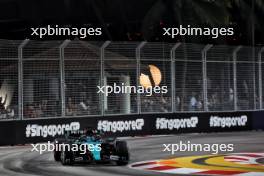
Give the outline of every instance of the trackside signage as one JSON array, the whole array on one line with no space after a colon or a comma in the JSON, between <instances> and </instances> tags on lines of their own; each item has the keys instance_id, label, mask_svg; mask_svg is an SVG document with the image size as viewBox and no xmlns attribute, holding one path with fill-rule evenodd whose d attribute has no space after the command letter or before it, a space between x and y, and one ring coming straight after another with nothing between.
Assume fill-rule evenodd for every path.
<instances>
[{"instance_id":1,"label":"trackside signage","mask_svg":"<svg viewBox=\"0 0 264 176\"><path fill-rule=\"evenodd\" d=\"M218 127L225 128L238 127L242 127L247 125L248 119L247 115L243 115L235 117L233 116L234 117L228 116L230 117L211 116L210 119L210 127Z\"/></svg>"},{"instance_id":2,"label":"trackside signage","mask_svg":"<svg viewBox=\"0 0 264 176\"><path fill-rule=\"evenodd\" d=\"M156 128L157 130L162 129L174 130L175 129L180 130L178 129L192 128L196 128L199 122L198 117L191 117L189 118L177 118L173 119L161 118L157 118L156 121Z\"/></svg>"},{"instance_id":3,"label":"trackside signage","mask_svg":"<svg viewBox=\"0 0 264 176\"><path fill-rule=\"evenodd\" d=\"M32 124L28 124L26 127L26 137L44 137L42 138L51 137L59 136L63 135L65 130L79 130L80 128L80 123L78 122L72 122L68 124L54 124L44 125Z\"/></svg>"},{"instance_id":4,"label":"trackside signage","mask_svg":"<svg viewBox=\"0 0 264 176\"><path fill-rule=\"evenodd\" d=\"M97 125L97 129L106 132L114 132L112 133L127 131L133 131L142 130L144 126L144 119L135 119L135 120L113 121L103 120L99 120Z\"/></svg>"},{"instance_id":5,"label":"trackside signage","mask_svg":"<svg viewBox=\"0 0 264 176\"><path fill-rule=\"evenodd\" d=\"M186 133L214 132L237 131L252 130L256 122L252 123L254 119L262 119L257 121L258 124L263 123L262 118L264 114L264 111L258 113L252 112L225 112L221 113L216 112L200 113L174 113L152 114L137 114L129 115L107 116L103 116L62 118L42 119L7 121L0 122L0 145L20 144L31 143L36 143L40 142L51 141L55 138L63 136L65 130L81 130L87 127L91 127L103 131L109 136L131 136L152 135Z\"/></svg>"}]
</instances>

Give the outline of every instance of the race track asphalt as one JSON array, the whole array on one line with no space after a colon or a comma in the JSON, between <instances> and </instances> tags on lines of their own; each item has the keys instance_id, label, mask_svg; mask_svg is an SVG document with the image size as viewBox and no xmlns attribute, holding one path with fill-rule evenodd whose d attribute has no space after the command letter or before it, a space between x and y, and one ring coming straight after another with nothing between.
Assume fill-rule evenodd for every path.
<instances>
[{"instance_id":1,"label":"race track asphalt","mask_svg":"<svg viewBox=\"0 0 264 176\"><path fill-rule=\"evenodd\" d=\"M133 169L127 166L116 166L113 164L98 164L66 166L62 166L60 162L55 162L51 152L46 152L41 155L38 153L29 151L32 149L30 145L24 146L14 146L12 147L8 146L0 147L0 176L122 176L145 176L168 175L163 173ZM206 143L211 144L234 144L234 152L264 152L264 132L259 131L255 132L235 132L231 133L191 134L184 134L164 136L151 136L128 138L127 139L131 154L131 159L130 164L132 163L149 160L174 158L182 156L207 155L211 153L205 152L177 152L173 155L168 152L163 152L163 144L172 144L177 143L180 141L190 141L191 143L204 144ZM260 159L261 163L262 159Z\"/></svg>"}]
</instances>

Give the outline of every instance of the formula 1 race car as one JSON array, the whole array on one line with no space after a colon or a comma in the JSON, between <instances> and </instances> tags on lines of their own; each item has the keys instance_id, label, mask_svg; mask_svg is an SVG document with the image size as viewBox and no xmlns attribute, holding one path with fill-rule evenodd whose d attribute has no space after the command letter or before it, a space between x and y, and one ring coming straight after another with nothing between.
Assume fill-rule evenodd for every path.
<instances>
[{"instance_id":1,"label":"formula 1 race car","mask_svg":"<svg viewBox=\"0 0 264 176\"><path fill-rule=\"evenodd\" d=\"M54 153L54 157L55 161L60 161L64 165L71 165L75 163L89 163L93 162L100 163L109 163L113 161L118 165L126 165L129 161L129 152L126 141L119 140L115 138L109 137L103 137L103 134L98 132L97 130L87 129L83 131L66 131L64 138L55 139L54 144L55 148Z\"/></svg>"}]
</instances>

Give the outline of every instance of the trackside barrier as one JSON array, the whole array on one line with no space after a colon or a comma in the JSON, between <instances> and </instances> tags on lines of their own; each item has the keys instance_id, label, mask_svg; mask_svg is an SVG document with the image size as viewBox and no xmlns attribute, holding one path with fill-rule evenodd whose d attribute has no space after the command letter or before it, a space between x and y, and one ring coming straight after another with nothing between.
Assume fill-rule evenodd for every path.
<instances>
[{"instance_id":1,"label":"trackside barrier","mask_svg":"<svg viewBox=\"0 0 264 176\"><path fill-rule=\"evenodd\" d=\"M43 142L48 141L63 135L64 130L76 130L83 129L86 127L92 127L102 131L111 136L132 136L151 135L168 134L189 133L212 132L246 131L253 130L264 129L264 123L261 119L264 113L263 111L257 112L241 112L219 113L178 113L134 115L105 117L81 118L70 118L50 119L32 120L0 122L0 145L10 145L32 143Z\"/></svg>"}]
</instances>

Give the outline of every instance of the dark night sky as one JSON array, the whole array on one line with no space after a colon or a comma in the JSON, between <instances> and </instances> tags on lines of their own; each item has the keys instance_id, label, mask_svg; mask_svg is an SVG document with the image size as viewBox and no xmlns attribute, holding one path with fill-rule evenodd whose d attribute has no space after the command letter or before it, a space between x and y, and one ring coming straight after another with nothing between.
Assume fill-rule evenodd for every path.
<instances>
[{"instance_id":1,"label":"dark night sky","mask_svg":"<svg viewBox=\"0 0 264 176\"><path fill-rule=\"evenodd\" d=\"M58 24L62 26L71 26L82 27L86 26L97 27L102 27L104 36L99 37L89 38L89 40L131 40L170 41L170 39L163 37L160 24L157 24L152 31L153 35L146 37L142 31L142 24L145 17L151 10L157 1L158 0L0 0L0 38L11 39L16 39L33 38L29 35L30 31L30 27L36 27L45 26L49 24ZM252 35L245 31L246 26L242 26L241 24L245 24L240 18L236 10L234 8L231 12L238 23L235 27L236 35L231 38L220 39L219 41L212 41L206 38L200 39L196 42L207 43L205 42L214 43L242 44L251 45L252 43ZM264 39L261 28L256 27L255 36L256 39L255 44L264 44ZM173 15L168 12L158 21L164 23L170 25L175 22L169 20ZM163 3L167 3L171 0L159 0ZM52 37L54 38L45 38L48 39L66 39L64 38ZM172 40L172 42L180 40L180 38Z\"/></svg>"}]
</instances>

